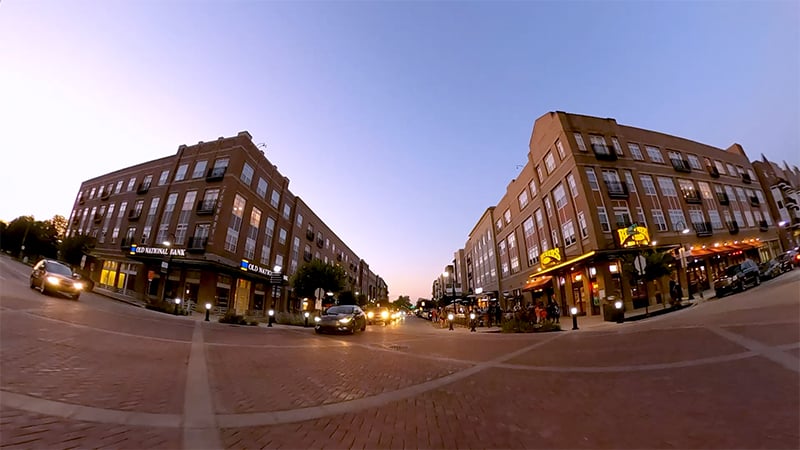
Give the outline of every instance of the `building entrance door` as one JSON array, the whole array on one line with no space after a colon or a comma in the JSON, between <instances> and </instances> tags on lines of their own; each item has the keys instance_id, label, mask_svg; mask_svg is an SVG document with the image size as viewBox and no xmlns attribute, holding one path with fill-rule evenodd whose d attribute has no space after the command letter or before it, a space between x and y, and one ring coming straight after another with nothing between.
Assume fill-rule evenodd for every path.
<instances>
[{"instance_id":1,"label":"building entrance door","mask_svg":"<svg viewBox=\"0 0 800 450\"><path fill-rule=\"evenodd\" d=\"M572 292L574 304L578 309L579 314L585 313L585 304L583 288L583 284L577 281L573 286Z\"/></svg>"},{"instance_id":2,"label":"building entrance door","mask_svg":"<svg viewBox=\"0 0 800 450\"><path fill-rule=\"evenodd\" d=\"M234 304L235 313L238 315L245 315L249 305L250 293L252 283L248 280L244 279L239 279L237 280Z\"/></svg>"}]
</instances>

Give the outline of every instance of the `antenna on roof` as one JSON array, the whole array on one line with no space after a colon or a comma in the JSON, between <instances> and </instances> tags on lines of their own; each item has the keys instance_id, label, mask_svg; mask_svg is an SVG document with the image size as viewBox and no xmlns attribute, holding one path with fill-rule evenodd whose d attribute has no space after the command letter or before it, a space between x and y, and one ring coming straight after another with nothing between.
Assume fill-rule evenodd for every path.
<instances>
[{"instance_id":1,"label":"antenna on roof","mask_svg":"<svg viewBox=\"0 0 800 450\"><path fill-rule=\"evenodd\" d=\"M261 153L264 154L264 152L267 148L267 144L262 142L263 143L260 143L256 144L257 148L259 148L261 149Z\"/></svg>"}]
</instances>

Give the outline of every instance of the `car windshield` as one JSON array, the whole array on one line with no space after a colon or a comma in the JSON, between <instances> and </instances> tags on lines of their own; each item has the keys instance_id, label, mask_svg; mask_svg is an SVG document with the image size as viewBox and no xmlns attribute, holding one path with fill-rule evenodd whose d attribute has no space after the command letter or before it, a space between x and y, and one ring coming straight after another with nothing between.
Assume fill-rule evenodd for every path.
<instances>
[{"instance_id":1,"label":"car windshield","mask_svg":"<svg viewBox=\"0 0 800 450\"><path fill-rule=\"evenodd\" d=\"M353 314L355 309L353 306L336 306L329 308L326 312L327 315L350 314Z\"/></svg>"},{"instance_id":2,"label":"car windshield","mask_svg":"<svg viewBox=\"0 0 800 450\"><path fill-rule=\"evenodd\" d=\"M739 272L740 266L738 265L733 265L725 269L725 274L730 277L731 276L735 275Z\"/></svg>"},{"instance_id":3,"label":"car windshield","mask_svg":"<svg viewBox=\"0 0 800 450\"><path fill-rule=\"evenodd\" d=\"M55 262L46 262L46 268L47 272L66 276L71 277L73 272L70 268L62 264Z\"/></svg>"}]
</instances>

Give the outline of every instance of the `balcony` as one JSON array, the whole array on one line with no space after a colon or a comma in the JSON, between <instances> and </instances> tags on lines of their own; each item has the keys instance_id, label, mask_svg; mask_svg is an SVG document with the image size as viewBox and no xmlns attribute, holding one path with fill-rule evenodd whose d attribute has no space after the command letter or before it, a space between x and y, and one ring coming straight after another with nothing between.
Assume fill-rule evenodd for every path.
<instances>
[{"instance_id":1,"label":"balcony","mask_svg":"<svg viewBox=\"0 0 800 450\"><path fill-rule=\"evenodd\" d=\"M148 192L150 187L150 183L145 183L143 182L138 185L136 193L140 195L144 194Z\"/></svg>"},{"instance_id":2,"label":"balcony","mask_svg":"<svg viewBox=\"0 0 800 450\"><path fill-rule=\"evenodd\" d=\"M96 212L93 219L94 223L99 223L102 221L103 217L101 214L97 213Z\"/></svg>"},{"instance_id":3,"label":"balcony","mask_svg":"<svg viewBox=\"0 0 800 450\"><path fill-rule=\"evenodd\" d=\"M336 261L342 261L342 254L338 254L336 259L338 260Z\"/></svg>"},{"instance_id":4,"label":"balcony","mask_svg":"<svg viewBox=\"0 0 800 450\"><path fill-rule=\"evenodd\" d=\"M691 172L691 168L687 160L675 158L670 158L673 167L676 171L680 172L689 173Z\"/></svg>"},{"instance_id":5,"label":"balcony","mask_svg":"<svg viewBox=\"0 0 800 450\"><path fill-rule=\"evenodd\" d=\"M323 239L319 238L318 240L317 238L316 244L318 248L323 248L324 244L324 243Z\"/></svg>"},{"instance_id":6,"label":"balcony","mask_svg":"<svg viewBox=\"0 0 800 450\"><path fill-rule=\"evenodd\" d=\"M741 178L743 183L750 184L752 183L752 180L749 174L747 173L741 173Z\"/></svg>"},{"instance_id":7,"label":"balcony","mask_svg":"<svg viewBox=\"0 0 800 450\"><path fill-rule=\"evenodd\" d=\"M728 205L731 203L727 194L722 192L717 192L716 194L718 201L721 205Z\"/></svg>"},{"instance_id":8,"label":"balcony","mask_svg":"<svg viewBox=\"0 0 800 450\"><path fill-rule=\"evenodd\" d=\"M712 226L710 222L697 222L692 224L694 228L698 237L707 237L712 236L713 232L712 231Z\"/></svg>"},{"instance_id":9,"label":"balcony","mask_svg":"<svg viewBox=\"0 0 800 450\"><path fill-rule=\"evenodd\" d=\"M133 209L129 211L128 216L128 220L131 221L135 221L139 219L141 215L141 209Z\"/></svg>"},{"instance_id":10,"label":"balcony","mask_svg":"<svg viewBox=\"0 0 800 450\"><path fill-rule=\"evenodd\" d=\"M628 198L628 189L626 184L618 181L608 181L604 180L607 188L609 197L614 198Z\"/></svg>"},{"instance_id":11,"label":"balcony","mask_svg":"<svg viewBox=\"0 0 800 450\"><path fill-rule=\"evenodd\" d=\"M707 166L707 170L709 174L712 178L719 178L720 176L720 174L717 168L713 166L709 165Z\"/></svg>"},{"instance_id":12,"label":"balcony","mask_svg":"<svg viewBox=\"0 0 800 450\"><path fill-rule=\"evenodd\" d=\"M126 250L130 249L131 245L131 244L133 241L132 239L124 238L120 240L120 247L122 250Z\"/></svg>"},{"instance_id":13,"label":"balcony","mask_svg":"<svg viewBox=\"0 0 800 450\"><path fill-rule=\"evenodd\" d=\"M83 204L85 204L85 199L82 195L80 198L79 196L78 203L82 205Z\"/></svg>"},{"instance_id":14,"label":"balcony","mask_svg":"<svg viewBox=\"0 0 800 450\"><path fill-rule=\"evenodd\" d=\"M592 144L591 146L597 160L615 161L617 160L617 156L616 152L612 150L609 146L602 144Z\"/></svg>"},{"instance_id":15,"label":"balcony","mask_svg":"<svg viewBox=\"0 0 800 450\"><path fill-rule=\"evenodd\" d=\"M309 262L312 260L312 253L310 252L304 252L304 253L303 257L304 261Z\"/></svg>"},{"instance_id":16,"label":"balcony","mask_svg":"<svg viewBox=\"0 0 800 450\"><path fill-rule=\"evenodd\" d=\"M306 239L310 241L314 241L315 237L313 229L308 229L306 233Z\"/></svg>"},{"instance_id":17,"label":"balcony","mask_svg":"<svg viewBox=\"0 0 800 450\"><path fill-rule=\"evenodd\" d=\"M768 231L769 227L767 221L765 220L760 220L759 223L759 230L762 231Z\"/></svg>"},{"instance_id":18,"label":"balcony","mask_svg":"<svg viewBox=\"0 0 800 450\"><path fill-rule=\"evenodd\" d=\"M227 167L215 167L208 170L206 178L206 182L218 181L222 180L226 172Z\"/></svg>"},{"instance_id":19,"label":"balcony","mask_svg":"<svg viewBox=\"0 0 800 450\"><path fill-rule=\"evenodd\" d=\"M786 208L792 210L796 210L800 209L800 207L798 207L797 201L792 197L784 197L784 204Z\"/></svg>"},{"instance_id":20,"label":"balcony","mask_svg":"<svg viewBox=\"0 0 800 450\"><path fill-rule=\"evenodd\" d=\"M749 197L750 205L753 206L757 206L761 203L760 202L757 196L751 196Z\"/></svg>"},{"instance_id":21,"label":"balcony","mask_svg":"<svg viewBox=\"0 0 800 450\"><path fill-rule=\"evenodd\" d=\"M187 251L193 253L203 253L205 252L208 240L208 237L197 236L193 236L189 238L187 247Z\"/></svg>"},{"instance_id":22,"label":"balcony","mask_svg":"<svg viewBox=\"0 0 800 450\"><path fill-rule=\"evenodd\" d=\"M110 191L106 191L100 196L101 200L108 200L110 197L111 193Z\"/></svg>"},{"instance_id":23,"label":"balcony","mask_svg":"<svg viewBox=\"0 0 800 450\"><path fill-rule=\"evenodd\" d=\"M739 230L738 222L734 221L728 221L727 223L726 221L726 226L728 229L730 234L738 234Z\"/></svg>"},{"instance_id":24,"label":"balcony","mask_svg":"<svg viewBox=\"0 0 800 450\"><path fill-rule=\"evenodd\" d=\"M216 204L216 200L202 200L197 203L196 211L197 215L210 215L214 213Z\"/></svg>"},{"instance_id":25,"label":"balcony","mask_svg":"<svg viewBox=\"0 0 800 450\"><path fill-rule=\"evenodd\" d=\"M682 192L685 202L691 204L702 204L702 199L698 191L694 190L683 190Z\"/></svg>"}]
</instances>

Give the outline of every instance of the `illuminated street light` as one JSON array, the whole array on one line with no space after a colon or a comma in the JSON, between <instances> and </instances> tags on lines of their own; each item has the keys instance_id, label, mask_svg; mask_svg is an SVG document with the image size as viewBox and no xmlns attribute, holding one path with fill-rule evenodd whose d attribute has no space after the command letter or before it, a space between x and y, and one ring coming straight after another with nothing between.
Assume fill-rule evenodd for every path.
<instances>
[{"instance_id":1,"label":"illuminated street light","mask_svg":"<svg viewBox=\"0 0 800 450\"><path fill-rule=\"evenodd\" d=\"M623 302L621 301L617 301L613 304L618 311L617 312L617 323L623 323L624 321L624 313L622 310L623 306Z\"/></svg>"},{"instance_id":2,"label":"illuminated street light","mask_svg":"<svg viewBox=\"0 0 800 450\"><path fill-rule=\"evenodd\" d=\"M274 319L274 313L275 313L274 309L269 309L268 314L268 327L272 327L273 325L272 326Z\"/></svg>"},{"instance_id":3,"label":"illuminated street light","mask_svg":"<svg viewBox=\"0 0 800 450\"><path fill-rule=\"evenodd\" d=\"M578 312L578 308L573 306L570 310L572 317L573 326L572 330L578 330L577 317Z\"/></svg>"},{"instance_id":4,"label":"illuminated street light","mask_svg":"<svg viewBox=\"0 0 800 450\"><path fill-rule=\"evenodd\" d=\"M206 303L205 306L206 311L205 312L205 321L209 321L210 311L212 306L211 303Z\"/></svg>"},{"instance_id":5,"label":"illuminated street light","mask_svg":"<svg viewBox=\"0 0 800 450\"><path fill-rule=\"evenodd\" d=\"M182 301L178 298L176 298L175 300L174 298L175 307L174 311L174 315L178 315L178 308L181 302Z\"/></svg>"},{"instance_id":6,"label":"illuminated street light","mask_svg":"<svg viewBox=\"0 0 800 450\"><path fill-rule=\"evenodd\" d=\"M305 311L304 313L305 323L304 327L308 327L308 322L310 314L308 311Z\"/></svg>"},{"instance_id":7,"label":"illuminated street light","mask_svg":"<svg viewBox=\"0 0 800 450\"><path fill-rule=\"evenodd\" d=\"M470 331L472 332L476 332L475 324L476 320L476 315L474 311L472 313L471 311L469 315L470 321Z\"/></svg>"},{"instance_id":8,"label":"illuminated street light","mask_svg":"<svg viewBox=\"0 0 800 450\"><path fill-rule=\"evenodd\" d=\"M451 330L451 332L454 328L453 327L454 314L451 312L452 313L448 313L447 318L448 318L449 326L449 330Z\"/></svg>"}]
</instances>

